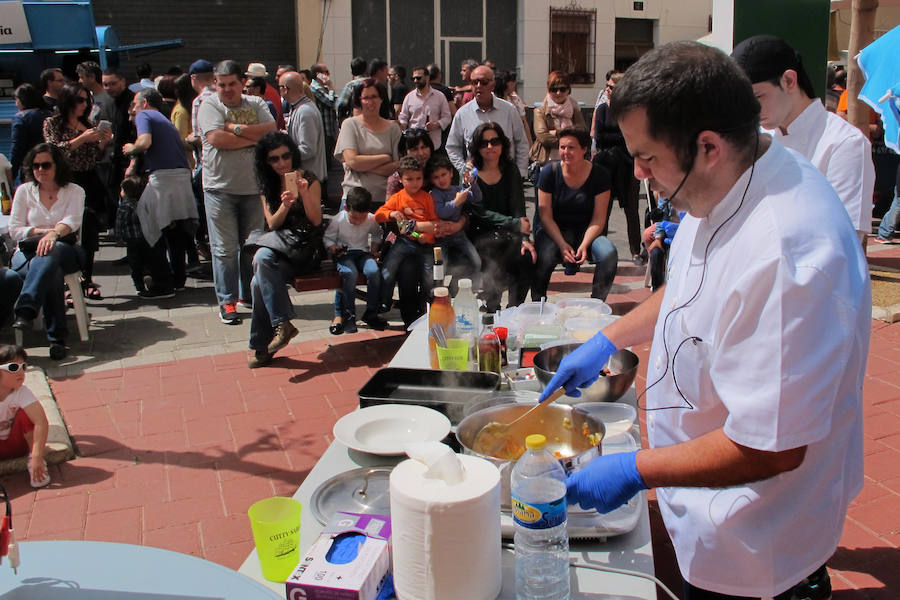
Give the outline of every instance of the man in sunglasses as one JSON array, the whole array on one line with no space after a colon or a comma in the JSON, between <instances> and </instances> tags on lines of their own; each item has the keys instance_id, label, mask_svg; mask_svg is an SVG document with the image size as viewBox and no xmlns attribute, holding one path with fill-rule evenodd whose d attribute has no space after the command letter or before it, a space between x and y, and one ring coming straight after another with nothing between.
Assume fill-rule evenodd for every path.
<instances>
[{"instance_id":1,"label":"man in sunglasses","mask_svg":"<svg viewBox=\"0 0 900 600\"><path fill-rule=\"evenodd\" d=\"M30 483L33 488L44 487L50 483L50 477L44 457L49 428L48 420L41 404L33 393L25 385L25 364L27 356L22 346L2 344L0 348L0 460L28 456L27 468L30 476Z\"/></svg>"},{"instance_id":2,"label":"man in sunglasses","mask_svg":"<svg viewBox=\"0 0 900 600\"><path fill-rule=\"evenodd\" d=\"M412 81L416 88L407 94L403 100L398 116L398 122L404 131L410 128L422 128L429 132L435 151L441 147L442 139L442 132L451 124L451 117L449 105L445 97L439 92L430 86L430 78L427 70L423 67L418 66L413 69Z\"/></svg>"},{"instance_id":3,"label":"man in sunglasses","mask_svg":"<svg viewBox=\"0 0 900 600\"><path fill-rule=\"evenodd\" d=\"M473 133L478 126L485 122L497 122L511 141L510 158L518 167L523 178L527 171L529 147L521 118L516 108L510 103L497 97L492 93L495 85L493 70L483 65L472 70L471 79L475 95L474 100L462 106L454 116L446 145L447 152L455 168L462 172L469 158L467 150Z\"/></svg>"}]
</instances>

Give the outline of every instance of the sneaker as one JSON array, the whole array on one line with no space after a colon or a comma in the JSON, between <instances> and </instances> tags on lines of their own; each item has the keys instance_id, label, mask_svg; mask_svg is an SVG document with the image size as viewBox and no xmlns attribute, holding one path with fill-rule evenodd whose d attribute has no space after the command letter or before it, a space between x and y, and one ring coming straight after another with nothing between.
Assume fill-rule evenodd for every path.
<instances>
[{"instance_id":1,"label":"sneaker","mask_svg":"<svg viewBox=\"0 0 900 600\"><path fill-rule=\"evenodd\" d=\"M230 325L237 325L241 323L241 318L238 316L236 308L236 303L226 303L220 306L220 320L224 323Z\"/></svg>"},{"instance_id":2,"label":"sneaker","mask_svg":"<svg viewBox=\"0 0 900 600\"><path fill-rule=\"evenodd\" d=\"M831 600L832 596L832 589L828 572L826 566L824 565L801 582L793 587L789 599L792 600Z\"/></svg>"},{"instance_id":3,"label":"sneaker","mask_svg":"<svg viewBox=\"0 0 900 600\"><path fill-rule=\"evenodd\" d=\"M191 275L199 275L203 273L204 269L203 265L198 261L194 262L188 264L185 269L186 274Z\"/></svg>"},{"instance_id":4,"label":"sneaker","mask_svg":"<svg viewBox=\"0 0 900 600\"><path fill-rule=\"evenodd\" d=\"M252 369L267 365L273 360L273 354L263 350L256 350L253 357L248 360L248 367Z\"/></svg>"},{"instance_id":5,"label":"sneaker","mask_svg":"<svg viewBox=\"0 0 900 600\"><path fill-rule=\"evenodd\" d=\"M249 312L252 312L252 301L240 299L236 304L238 308L240 308Z\"/></svg>"},{"instance_id":6,"label":"sneaker","mask_svg":"<svg viewBox=\"0 0 900 600\"><path fill-rule=\"evenodd\" d=\"M144 299L160 299L173 298L175 295L175 291L170 288L168 289L151 287L151 288L138 292L138 296Z\"/></svg>"},{"instance_id":7,"label":"sneaker","mask_svg":"<svg viewBox=\"0 0 900 600\"><path fill-rule=\"evenodd\" d=\"M65 345L56 342L50 344L49 351L49 355L52 360L58 361L63 359L67 356L67 351Z\"/></svg>"},{"instance_id":8,"label":"sneaker","mask_svg":"<svg viewBox=\"0 0 900 600\"><path fill-rule=\"evenodd\" d=\"M276 326L274 338L269 344L267 349L270 354L274 354L279 350L287 346L291 339L298 334L297 328L289 321L284 321Z\"/></svg>"},{"instance_id":9,"label":"sneaker","mask_svg":"<svg viewBox=\"0 0 900 600\"><path fill-rule=\"evenodd\" d=\"M894 238L886 239L877 236L872 238L874 242L881 244L897 244L898 242L899 241L892 239Z\"/></svg>"}]
</instances>

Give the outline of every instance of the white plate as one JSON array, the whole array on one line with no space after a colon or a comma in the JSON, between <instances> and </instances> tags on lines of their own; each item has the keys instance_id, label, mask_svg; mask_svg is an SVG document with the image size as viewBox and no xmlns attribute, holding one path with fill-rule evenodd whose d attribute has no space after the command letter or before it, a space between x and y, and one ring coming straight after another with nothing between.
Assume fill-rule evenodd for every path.
<instances>
[{"instance_id":1,"label":"white plate","mask_svg":"<svg viewBox=\"0 0 900 600\"><path fill-rule=\"evenodd\" d=\"M451 428L451 423L445 415L433 409L415 405L393 404L385 404L363 408L348 414L338 420L333 429L335 438L350 448L363 452L380 455L396 455L404 453L403 445L410 442L439 441L447 436Z\"/></svg>"}]
</instances>

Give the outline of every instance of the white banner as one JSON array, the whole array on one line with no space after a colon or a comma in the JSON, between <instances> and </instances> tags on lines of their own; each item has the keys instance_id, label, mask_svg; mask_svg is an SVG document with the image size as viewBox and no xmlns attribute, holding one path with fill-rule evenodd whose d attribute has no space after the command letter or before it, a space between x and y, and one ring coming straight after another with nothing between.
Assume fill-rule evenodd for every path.
<instances>
[{"instance_id":1,"label":"white banner","mask_svg":"<svg viewBox=\"0 0 900 600\"><path fill-rule=\"evenodd\" d=\"M23 5L21 1L0 1L0 45L9 44L30 43L31 39L30 33L24 11Z\"/></svg>"}]
</instances>

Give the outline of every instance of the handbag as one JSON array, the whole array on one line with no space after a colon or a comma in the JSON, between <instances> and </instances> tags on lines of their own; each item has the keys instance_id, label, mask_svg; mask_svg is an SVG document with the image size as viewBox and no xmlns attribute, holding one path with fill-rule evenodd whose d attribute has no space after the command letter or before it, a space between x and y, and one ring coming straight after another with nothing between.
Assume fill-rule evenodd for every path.
<instances>
[{"instance_id":1,"label":"handbag","mask_svg":"<svg viewBox=\"0 0 900 600\"><path fill-rule=\"evenodd\" d=\"M296 274L304 274L318 269L326 254L323 242L324 225L315 226L308 224L304 226L278 229L270 231L258 230L251 232L244 244L244 249L252 255L260 248L267 248L285 257L291 264Z\"/></svg>"},{"instance_id":2,"label":"handbag","mask_svg":"<svg viewBox=\"0 0 900 600\"><path fill-rule=\"evenodd\" d=\"M26 255L32 255L36 254L38 244L45 234L39 234L30 236L18 242L18 247L19 251ZM73 246L77 244L77 234L73 231L66 235L58 238L57 241L66 243Z\"/></svg>"}]
</instances>

